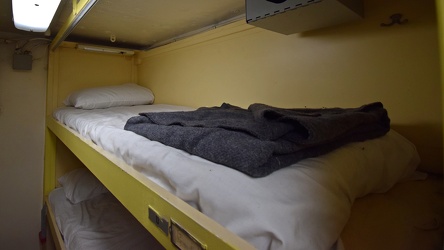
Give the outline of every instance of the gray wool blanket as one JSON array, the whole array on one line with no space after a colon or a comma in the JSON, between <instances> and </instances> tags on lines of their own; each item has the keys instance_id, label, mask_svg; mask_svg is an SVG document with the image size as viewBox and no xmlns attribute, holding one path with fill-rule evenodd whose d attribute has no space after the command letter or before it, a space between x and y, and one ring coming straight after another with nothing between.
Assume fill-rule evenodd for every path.
<instances>
[{"instance_id":1,"label":"gray wool blanket","mask_svg":"<svg viewBox=\"0 0 444 250\"><path fill-rule=\"evenodd\" d=\"M355 108L290 109L272 107L264 104L251 104L247 110L225 103L218 107L203 107L194 111L180 112L143 113L129 119L124 128L147 138L185 151L189 153L240 171L252 177L263 177L275 171L309 157L315 157L329 152L347 143L367 140L382 136L390 130L390 120L386 111L380 101Z\"/></svg>"}]
</instances>

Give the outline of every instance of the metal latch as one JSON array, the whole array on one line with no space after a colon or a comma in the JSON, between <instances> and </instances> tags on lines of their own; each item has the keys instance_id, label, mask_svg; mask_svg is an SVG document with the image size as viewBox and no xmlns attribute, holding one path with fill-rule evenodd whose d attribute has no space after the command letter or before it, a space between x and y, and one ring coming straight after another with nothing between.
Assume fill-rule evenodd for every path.
<instances>
[{"instance_id":1,"label":"metal latch","mask_svg":"<svg viewBox=\"0 0 444 250\"><path fill-rule=\"evenodd\" d=\"M154 209L149 206L149 218L151 222L152 222L159 228L168 236L169 230L169 224L168 220L161 217L160 216Z\"/></svg>"}]
</instances>

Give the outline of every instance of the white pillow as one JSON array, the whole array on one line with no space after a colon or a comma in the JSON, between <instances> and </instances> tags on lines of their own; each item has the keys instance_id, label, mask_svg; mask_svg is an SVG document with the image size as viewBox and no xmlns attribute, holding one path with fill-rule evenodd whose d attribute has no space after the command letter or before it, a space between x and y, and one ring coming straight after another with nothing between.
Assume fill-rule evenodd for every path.
<instances>
[{"instance_id":1,"label":"white pillow","mask_svg":"<svg viewBox=\"0 0 444 250\"><path fill-rule=\"evenodd\" d=\"M120 85L108 86L89 88L73 92L68 96L64 102L65 106L72 106L83 109L92 109L107 108L115 106L126 106L150 104L154 102L154 96L151 90L134 83L128 83Z\"/></svg>"},{"instance_id":2,"label":"white pillow","mask_svg":"<svg viewBox=\"0 0 444 250\"><path fill-rule=\"evenodd\" d=\"M65 194L67 199L71 201L74 204L93 198L101 194L109 192L106 188L88 169L84 168L78 168L64 175L58 179L59 182L64 189Z\"/></svg>"}]
</instances>

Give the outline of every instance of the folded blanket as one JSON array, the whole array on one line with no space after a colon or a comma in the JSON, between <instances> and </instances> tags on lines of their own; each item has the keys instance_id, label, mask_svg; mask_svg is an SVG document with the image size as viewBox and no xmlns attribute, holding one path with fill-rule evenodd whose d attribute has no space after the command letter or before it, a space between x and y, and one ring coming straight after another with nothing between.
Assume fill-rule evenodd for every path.
<instances>
[{"instance_id":1,"label":"folded blanket","mask_svg":"<svg viewBox=\"0 0 444 250\"><path fill-rule=\"evenodd\" d=\"M262 177L305 158L318 156L331 151L347 143L375 138L386 134L390 128L390 120L381 102L376 102L356 108L288 109L272 107L264 104L251 104L247 110L225 103L218 107L204 107L193 111L183 112L141 113L137 116L129 119L124 128L147 138L185 151L189 153L240 171L253 177Z\"/></svg>"}]
</instances>

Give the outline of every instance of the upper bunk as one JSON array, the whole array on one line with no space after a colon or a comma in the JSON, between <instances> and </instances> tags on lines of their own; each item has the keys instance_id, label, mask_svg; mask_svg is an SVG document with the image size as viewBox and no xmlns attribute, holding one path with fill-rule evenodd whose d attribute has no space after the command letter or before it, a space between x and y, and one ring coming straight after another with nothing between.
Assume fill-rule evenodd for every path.
<instances>
[{"instance_id":1,"label":"upper bunk","mask_svg":"<svg viewBox=\"0 0 444 250\"><path fill-rule=\"evenodd\" d=\"M351 206L356 198L375 192L387 192L396 182L417 177L411 176L418 165L419 159L414 146L395 131L373 140L348 144L324 156L304 160L264 177L252 178L237 171L149 140L122 129L127 119L141 112L174 111L185 110L176 106L156 104L141 106L115 107L86 110L71 107L58 109L48 121L45 179L46 194L54 188L57 156L60 164L70 164L71 159L64 157L57 144L59 140L86 166L166 248L179 244L175 236L181 232L205 247L211 248L223 246L227 248L243 249L252 247L230 231L246 239L257 248L287 248L291 246L307 246L323 248L334 244L337 236L347 221ZM297 226L295 235L288 227L293 228L293 220ZM262 227L272 227L262 232ZM115 112L117 120L111 119ZM314 238L319 238L314 245Z\"/></svg>"},{"instance_id":2,"label":"upper bunk","mask_svg":"<svg viewBox=\"0 0 444 250\"><path fill-rule=\"evenodd\" d=\"M87 87L136 82L153 90L156 94L155 102L185 105L193 107L216 105L227 102L244 107L257 102L283 107L355 106L381 100L391 111L392 125L416 144L423 160L423 168L441 174L441 113L435 107L440 107L440 80L435 8L433 0L423 4L389 2L383 5L365 1L367 15L365 19L313 31L289 35L285 35L252 26L241 20L225 25L216 27L206 32L159 47L148 50L135 50L133 55L105 54L93 53L77 48L84 43L67 43L54 51L50 50L51 71L48 75L48 88L60 88L57 98L50 97L47 114L62 104L62 100L72 91ZM411 13L414 9L417 14L411 18L418 21L418 26L407 23L386 27L380 25L387 22L391 12ZM117 74L101 75L107 71L96 66L104 65ZM409 46L418 47L413 52ZM422 112L417 111L422 106Z\"/></svg>"}]
</instances>

